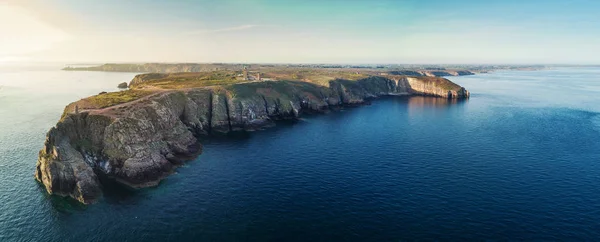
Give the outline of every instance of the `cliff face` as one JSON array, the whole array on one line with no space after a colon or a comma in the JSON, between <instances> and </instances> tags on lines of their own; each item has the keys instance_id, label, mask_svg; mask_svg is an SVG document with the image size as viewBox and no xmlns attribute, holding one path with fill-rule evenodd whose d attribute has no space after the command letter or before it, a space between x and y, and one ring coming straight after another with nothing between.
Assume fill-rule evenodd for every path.
<instances>
[{"instance_id":1,"label":"cliff face","mask_svg":"<svg viewBox=\"0 0 600 242\"><path fill-rule=\"evenodd\" d=\"M420 79L411 77L407 77L406 80L411 89L411 93L418 94L428 96L432 96L452 98L460 98L469 97L469 93L466 89L462 88L456 89L452 84L454 83L445 82L444 79L432 79L432 81L427 81L425 82Z\"/></svg>"},{"instance_id":2,"label":"cliff face","mask_svg":"<svg viewBox=\"0 0 600 242\"><path fill-rule=\"evenodd\" d=\"M191 158L200 153L201 149L198 138L204 135L255 130L280 119L294 119L307 112L323 112L333 107L360 104L371 98L389 95L428 95L449 98L469 98L469 93L465 89L447 80L439 78L400 78L395 80L381 77L371 77L357 81L335 80L326 87L305 82L285 81L245 83L236 85L168 91L132 102L108 108L75 113L72 109L66 108L64 117L48 133L44 147L40 152L35 176L46 188L49 193L71 197L83 203L91 203L101 196L101 185L97 176L108 176L126 185L136 188L156 185L184 160Z\"/></svg>"}]
</instances>

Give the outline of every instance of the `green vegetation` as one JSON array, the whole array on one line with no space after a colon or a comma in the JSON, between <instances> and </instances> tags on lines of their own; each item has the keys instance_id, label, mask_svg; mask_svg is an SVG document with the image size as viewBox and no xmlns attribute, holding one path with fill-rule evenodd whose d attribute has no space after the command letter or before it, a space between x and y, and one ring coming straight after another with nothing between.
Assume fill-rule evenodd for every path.
<instances>
[{"instance_id":1,"label":"green vegetation","mask_svg":"<svg viewBox=\"0 0 600 242\"><path fill-rule=\"evenodd\" d=\"M89 97L83 100L87 105L84 106L79 108L104 108L136 100L154 93L155 92L144 90L126 90L123 91L107 93Z\"/></svg>"},{"instance_id":2,"label":"green vegetation","mask_svg":"<svg viewBox=\"0 0 600 242\"><path fill-rule=\"evenodd\" d=\"M397 80L406 76L367 70L345 69L311 68L281 67L270 67L254 71L250 71L249 76L256 77L260 74L264 78L271 81L253 81L243 80L242 71L225 70L197 72L161 73L151 73L138 75L132 82L130 89L118 92L104 93L81 100L68 106L65 110L65 114L78 110L101 109L136 100L152 94L172 90L199 88L211 89L217 93L227 95L229 99L244 98L263 98L270 99L295 100L299 98L311 97L317 99L331 91L328 87L332 84L340 85L351 90L361 90L365 88L373 92L384 91L388 89L389 78ZM458 91L461 87L444 78L419 76L415 78L443 89ZM119 67L128 67L140 65L119 65ZM114 112L124 112L125 110L118 109ZM105 69L113 65L104 65ZM356 95L363 95L357 92Z\"/></svg>"},{"instance_id":3,"label":"green vegetation","mask_svg":"<svg viewBox=\"0 0 600 242\"><path fill-rule=\"evenodd\" d=\"M285 69L277 69L270 72L265 75L266 77L275 79L280 80L295 80L309 82L323 86L328 86L330 81L337 79L353 80L357 80L369 77L370 74L363 72L359 72L351 70L330 70L326 69L292 68L287 68Z\"/></svg>"},{"instance_id":4,"label":"green vegetation","mask_svg":"<svg viewBox=\"0 0 600 242\"><path fill-rule=\"evenodd\" d=\"M235 72L223 71L218 71L214 72L184 73L177 73L157 75L148 74L145 78L148 80L136 85L135 88L138 89L151 86L152 87L163 89L172 89L197 88L210 86L229 85L243 82L245 81L237 77Z\"/></svg>"},{"instance_id":5,"label":"green vegetation","mask_svg":"<svg viewBox=\"0 0 600 242\"><path fill-rule=\"evenodd\" d=\"M152 85L151 86L163 89L175 89L192 88L196 88L212 86L216 86L233 84L243 82L234 79L232 80L209 80L187 79L177 79L179 80L157 81L153 81L149 83L141 85L142 86Z\"/></svg>"},{"instance_id":6,"label":"green vegetation","mask_svg":"<svg viewBox=\"0 0 600 242\"><path fill-rule=\"evenodd\" d=\"M264 97L267 99L278 100L276 99L287 100L296 100L296 97L304 97L309 96L314 99L317 99L323 95L322 92L327 92L330 90L322 86L311 83L298 81L265 81L267 82L245 83L247 84L225 86L224 88L235 97L243 99L247 99Z\"/></svg>"},{"instance_id":7,"label":"green vegetation","mask_svg":"<svg viewBox=\"0 0 600 242\"><path fill-rule=\"evenodd\" d=\"M244 82L248 82L241 78L241 71L214 71L210 72L193 72L160 74L144 74L139 77L144 81L134 85L137 90L146 87L151 87L163 89L171 89L194 88L224 85L230 85ZM299 81L312 83L323 86L328 86L330 81L338 79L353 80L353 81L366 78L372 74L363 73L345 70L302 69L298 68L279 68L260 72L264 77L273 80ZM256 76L257 72L251 73L250 76Z\"/></svg>"}]
</instances>

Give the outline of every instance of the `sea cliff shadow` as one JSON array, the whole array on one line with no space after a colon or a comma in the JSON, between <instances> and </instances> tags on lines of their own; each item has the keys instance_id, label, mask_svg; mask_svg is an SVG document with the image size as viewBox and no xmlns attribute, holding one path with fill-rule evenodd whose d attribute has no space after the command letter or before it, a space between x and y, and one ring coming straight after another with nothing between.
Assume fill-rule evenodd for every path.
<instances>
[{"instance_id":1,"label":"sea cliff shadow","mask_svg":"<svg viewBox=\"0 0 600 242\"><path fill-rule=\"evenodd\" d=\"M98 177L102 186L103 194L103 198L104 202L108 203L117 204L134 204L144 198L144 191L151 188L147 188L135 189L123 184L108 176L100 173Z\"/></svg>"},{"instance_id":2,"label":"sea cliff shadow","mask_svg":"<svg viewBox=\"0 0 600 242\"><path fill-rule=\"evenodd\" d=\"M122 184L107 176L99 174L98 177L102 186L103 197L102 197L95 203L122 204L135 204L146 198L144 191L149 190L154 188L134 189ZM48 194L42 184L39 186L40 193L45 194L54 210L66 214L74 212L87 210L88 206L70 197L65 197L56 195Z\"/></svg>"},{"instance_id":3,"label":"sea cliff shadow","mask_svg":"<svg viewBox=\"0 0 600 242\"><path fill-rule=\"evenodd\" d=\"M87 207L87 205L83 204L76 200L70 197L65 197L47 193L45 188L42 184L38 182L38 190L47 198L42 201L49 201L52 208L60 213L69 214L75 211L84 211Z\"/></svg>"}]
</instances>

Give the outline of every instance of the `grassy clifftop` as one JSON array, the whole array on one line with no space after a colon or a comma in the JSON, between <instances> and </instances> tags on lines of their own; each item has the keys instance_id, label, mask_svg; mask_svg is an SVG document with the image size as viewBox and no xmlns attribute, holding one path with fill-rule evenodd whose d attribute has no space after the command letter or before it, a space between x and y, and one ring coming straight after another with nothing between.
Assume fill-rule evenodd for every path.
<instances>
[{"instance_id":1,"label":"grassy clifftop","mask_svg":"<svg viewBox=\"0 0 600 242\"><path fill-rule=\"evenodd\" d=\"M397 82L409 78L416 81L410 82L413 84L417 83L418 89L415 85L414 94L423 94L428 92L436 96L445 96L448 91L455 92L462 90L460 86L444 78L436 77L395 75L387 73L369 72L358 72L353 70L327 69L310 69L284 68L267 71L252 71L247 74L249 78L245 79L242 71L231 71L227 70L200 72L166 73L151 73L138 75L130 82L130 89L118 92L103 93L83 99L68 106L65 112L72 112L76 109L81 110L101 109L137 100L155 94L176 90L205 89L220 89L227 90L230 95L238 96L265 95L275 92L279 95L289 95L298 90L313 90L311 95L315 97L322 95L322 89L317 87L331 88L331 83L337 83L349 88L354 86L367 88L374 83L365 80L373 78L382 78Z\"/></svg>"},{"instance_id":2,"label":"grassy clifftop","mask_svg":"<svg viewBox=\"0 0 600 242\"><path fill-rule=\"evenodd\" d=\"M117 92L105 93L89 97L85 99L89 104L84 107L91 108L103 108L113 106L119 104L133 101L155 93L155 91L141 90L130 89L130 90L121 91Z\"/></svg>"},{"instance_id":3,"label":"grassy clifftop","mask_svg":"<svg viewBox=\"0 0 600 242\"><path fill-rule=\"evenodd\" d=\"M161 74L157 73L141 74L135 77L130 84L131 87L137 89L153 88L164 89L173 89L196 88L211 86L216 86L233 84L245 82L242 78L238 76L238 73L231 71L214 71L210 72L193 72L175 73Z\"/></svg>"}]
</instances>

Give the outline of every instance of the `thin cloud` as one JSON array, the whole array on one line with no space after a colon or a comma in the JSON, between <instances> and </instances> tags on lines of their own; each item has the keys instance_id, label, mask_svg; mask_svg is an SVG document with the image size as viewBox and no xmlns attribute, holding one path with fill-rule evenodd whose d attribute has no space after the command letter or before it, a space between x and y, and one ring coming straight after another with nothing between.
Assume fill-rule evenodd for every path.
<instances>
[{"instance_id":1,"label":"thin cloud","mask_svg":"<svg viewBox=\"0 0 600 242\"><path fill-rule=\"evenodd\" d=\"M208 33L214 33L227 32L231 32L245 30L254 28L260 26L258 25L242 25L233 27L219 29L205 30L200 30L196 31L188 32L189 35L203 34Z\"/></svg>"}]
</instances>

